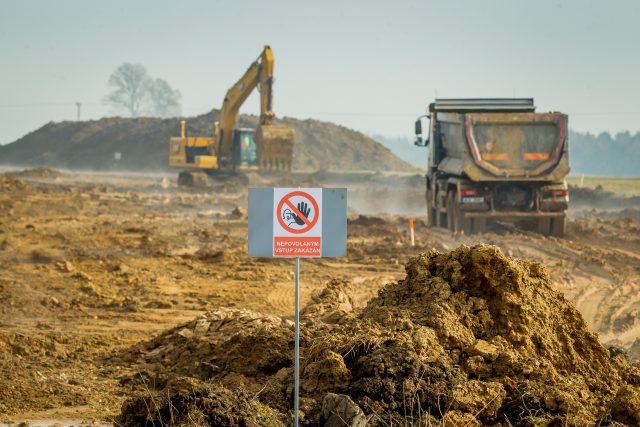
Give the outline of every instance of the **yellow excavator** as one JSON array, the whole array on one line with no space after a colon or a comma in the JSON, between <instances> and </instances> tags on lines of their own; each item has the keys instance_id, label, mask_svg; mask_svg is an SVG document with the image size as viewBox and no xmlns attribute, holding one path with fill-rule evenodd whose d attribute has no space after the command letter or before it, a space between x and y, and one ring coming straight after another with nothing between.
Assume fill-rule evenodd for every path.
<instances>
[{"instance_id":1,"label":"yellow excavator","mask_svg":"<svg viewBox=\"0 0 640 427\"><path fill-rule=\"evenodd\" d=\"M191 186L211 175L231 175L248 171L290 171L291 167L295 134L292 127L272 124L276 114L272 111L274 72L274 58L272 50L269 46L265 46L261 54L251 65L242 77L227 91L216 123L213 137L192 137L186 135L186 121L181 121L181 136L170 138L170 151L169 164L173 167L185 169L179 174L178 185ZM257 129L235 128L240 107L257 86L260 93L260 117Z\"/></svg>"}]
</instances>

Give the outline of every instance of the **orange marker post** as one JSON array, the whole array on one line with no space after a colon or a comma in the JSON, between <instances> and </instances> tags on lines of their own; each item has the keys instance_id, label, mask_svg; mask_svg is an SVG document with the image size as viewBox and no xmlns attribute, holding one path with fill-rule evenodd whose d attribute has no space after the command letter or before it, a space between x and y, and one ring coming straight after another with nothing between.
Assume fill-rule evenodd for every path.
<instances>
[{"instance_id":1,"label":"orange marker post","mask_svg":"<svg viewBox=\"0 0 640 427\"><path fill-rule=\"evenodd\" d=\"M409 225L411 241L411 246L413 247L415 246L414 227L414 220L411 218L409 221Z\"/></svg>"}]
</instances>

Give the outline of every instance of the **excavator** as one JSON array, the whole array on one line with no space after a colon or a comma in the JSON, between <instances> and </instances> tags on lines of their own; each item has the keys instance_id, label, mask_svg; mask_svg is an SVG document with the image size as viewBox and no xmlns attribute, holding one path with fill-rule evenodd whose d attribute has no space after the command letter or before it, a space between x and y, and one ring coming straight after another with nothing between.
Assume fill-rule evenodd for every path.
<instances>
[{"instance_id":1,"label":"excavator","mask_svg":"<svg viewBox=\"0 0 640 427\"><path fill-rule=\"evenodd\" d=\"M258 58L253 62L245 73L226 93L212 137L192 136L186 135L186 121L180 121L180 137L171 137L170 142L170 152L169 163L171 167L183 169L178 178L178 186L192 186L207 180L208 176L228 176L241 174L250 171L291 171L295 131L289 126L272 124L276 116L273 110L274 55L270 46L265 46ZM260 117L257 129L235 128L239 109L257 86L260 94Z\"/></svg>"}]
</instances>

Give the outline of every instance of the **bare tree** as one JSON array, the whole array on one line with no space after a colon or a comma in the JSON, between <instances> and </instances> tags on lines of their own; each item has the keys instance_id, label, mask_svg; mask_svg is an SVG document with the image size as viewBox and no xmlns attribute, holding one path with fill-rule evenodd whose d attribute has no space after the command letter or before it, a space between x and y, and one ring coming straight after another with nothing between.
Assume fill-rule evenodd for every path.
<instances>
[{"instance_id":1,"label":"bare tree","mask_svg":"<svg viewBox=\"0 0 640 427\"><path fill-rule=\"evenodd\" d=\"M110 76L108 84L113 90L105 98L105 102L119 109L126 109L132 117L137 117L143 113L151 84L151 79L143 65L137 64L124 63L117 68Z\"/></svg>"},{"instance_id":2,"label":"bare tree","mask_svg":"<svg viewBox=\"0 0 640 427\"><path fill-rule=\"evenodd\" d=\"M127 111L131 117L137 117L143 115L150 115L163 117L176 116L180 114L180 92L172 87L163 79L152 79L143 65L137 64L124 63L113 72L108 80L108 84L112 91L104 98L104 102L118 109Z\"/></svg>"},{"instance_id":3,"label":"bare tree","mask_svg":"<svg viewBox=\"0 0 640 427\"><path fill-rule=\"evenodd\" d=\"M154 115L161 117L171 117L180 115L181 109L180 102L181 94L177 89L173 89L165 80L158 78L152 81L150 88L150 97Z\"/></svg>"}]
</instances>

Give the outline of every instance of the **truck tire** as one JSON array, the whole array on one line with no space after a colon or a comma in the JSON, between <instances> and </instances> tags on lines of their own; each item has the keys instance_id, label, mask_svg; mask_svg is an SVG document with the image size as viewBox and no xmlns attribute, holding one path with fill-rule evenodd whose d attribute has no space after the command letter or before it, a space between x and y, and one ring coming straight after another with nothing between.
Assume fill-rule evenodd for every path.
<instances>
[{"instance_id":1,"label":"truck tire","mask_svg":"<svg viewBox=\"0 0 640 427\"><path fill-rule=\"evenodd\" d=\"M450 191L447 195L447 228L454 233L459 231L463 229L462 219L460 214L459 207L455 199L455 192ZM467 232L471 230L463 230Z\"/></svg>"},{"instance_id":2,"label":"truck tire","mask_svg":"<svg viewBox=\"0 0 640 427\"><path fill-rule=\"evenodd\" d=\"M427 217L428 225L431 227L436 227L436 217L437 213L436 209L432 207L431 199L432 200L431 190L427 189L426 193L426 197Z\"/></svg>"},{"instance_id":3,"label":"truck tire","mask_svg":"<svg viewBox=\"0 0 640 427\"><path fill-rule=\"evenodd\" d=\"M542 217L537 220L537 229L538 233L546 236L550 235L550 218L546 217Z\"/></svg>"},{"instance_id":4,"label":"truck tire","mask_svg":"<svg viewBox=\"0 0 640 427\"><path fill-rule=\"evenodd\" d=\"M438 195L436 198L437 203L435 209L436 216L435 214L436 227L447 228L448 223L446 209L447 202L446 195L445 196L442 204L440 203L443 198ZM444 214L442 210L443 206L445 210Z\"/></svg>"},{"instance_id":5,"label":"truck tire","mask_svg":"<svg viewBox=\"0 0 640 427\"><path fill-rule=\"evenodd\" d=\"M559 218L551 218L550 223L549 231L551 236L558 237L564 237L565 231L566 217L564 216Z\"/></svg>"},{"instance_id":6,"label":"truck tire","mask_svg":"<svg viewBox=\"0 0 640 427\"><path fill-rule=\"evenodd\" d=\"M462 214L460 210L460 206L454 201L454 209L455 219L457 227L457 230L462 230L466 236L477 232L473 227L472 221L474 220L469 218L465 218Z\"/></svg>"},{"instance_id":7,"label":"truck tire","mask_svg":"<svg viewBox=\"0 0 640 427\"><path fill-rule=\"evenodd\" d=\"M486 228L487 222L486 218L479 218L475 217L477 218L469 219L469 220L471 224L471 229L472 233L476 234L477 233L484 233Z\"/></svg>"},{"instance_id":8,"label":"truck tire","mask_svg":"<svg viewBox=\"0 0 640 427\"><path fill-rule=\"evenodd\" d=\"M484 220L465 218L461 212L460 207L456 200L456 192L449 192L447 196L447 228L454 233L462 231L466 235L478 232L482 232L484 229Z\"/></svg>"},{"instance_id":9,"label":"truck tire","mask_svg":"<svg viewBox=\"0 0 640 427\"><path fill-rule=\"evenodd\" d=\"M451 202L451 194L452 193L448 192L446 198L446 228L450 231L454 231L453 218L453 212Z\"/></svg>"}]
</instances>

